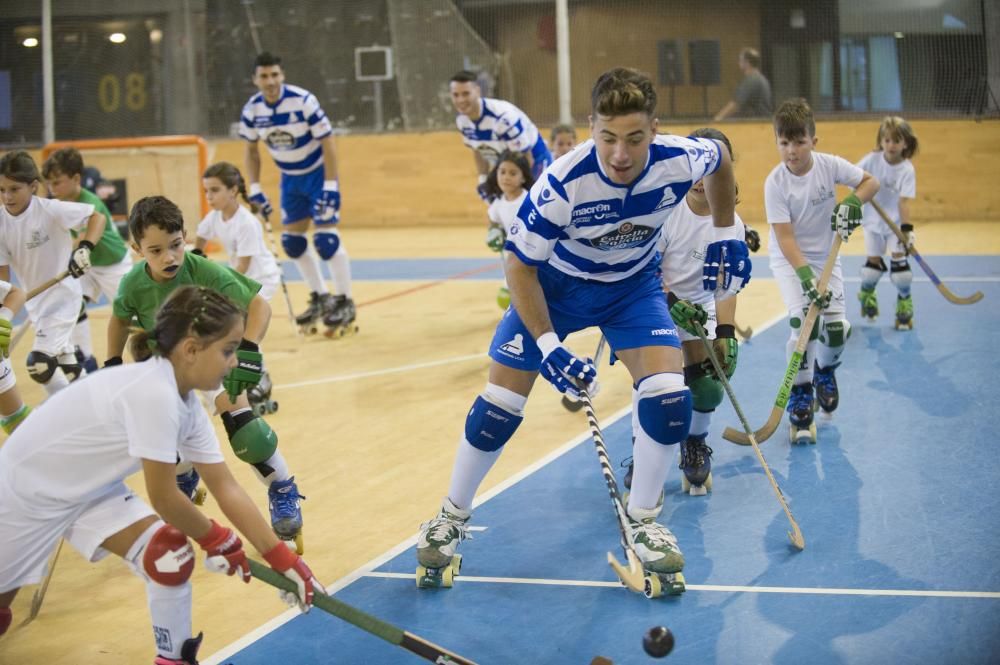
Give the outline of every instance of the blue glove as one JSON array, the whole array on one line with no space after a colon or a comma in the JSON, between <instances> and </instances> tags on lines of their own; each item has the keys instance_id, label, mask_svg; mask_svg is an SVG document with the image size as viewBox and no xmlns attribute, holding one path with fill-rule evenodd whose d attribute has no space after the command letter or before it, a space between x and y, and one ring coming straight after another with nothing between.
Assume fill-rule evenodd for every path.
<instances>
[{"instance_id":1,"label":"blue glove","mask_svg":"<svg viewBox=\"0 0 1000 665\"><path fill-rule=\"evenodd\" d=\"M477 193L482 200L488 204L492 202L495 197L490 194L487 184L487 176L481 175L476 189Z\"/></svg>"},{"instance_id":2,"label":"blue glove","mask_svg":"<svg viewBox=\"0 0 1000 665\"><path fill-rule=\"evenodd\" d=\"M339 222L339 212L341 200L338 184L336 180L325 180L322 191L320 195L315 201L313 207L313 220L318 223L335 224Z\"/></svg>"},{"instance_id":3,"label":"blue glove","mask_svg":"<svg viewBox=\"0 0 1000 665\"><path fill-rule=\"evenodd\" d=\"M269 200L263 192L259 183L250 183L250 194L248 198L251 204L256 205L264 217L269 217L273 214L273 209Z\"/></svg>"},{"instance_id":4,"label":"blue glove","mask_svg":"<svg viewBox=\"0 0 1000 665\"><path fill-rule=\"evenodd\" d=\"M557 335L553 332L548 332L539 337L536 342L542 354L543 358L540 370L541 375L559 391L574 400L580 399L580 394L576 384L578 380L588 387L596 380L596 369L592 363L575 357L568 349L559 342Z\"/></svg>"},{"instance_id":5,"label":"blue glove","mask_svg":"<svg viewBox=\"0 0 1000 665\"><path fill-rule=\"evenodd\" d=\"M750 280L752 265L749 255L749 250L745 241L736 239L725 239L712 242L707 246L703 271L703 289L714 292L718 287L718 277L720 266L724 270L722 288L733 295L743 289Z\"/></svg>"}]
</instances>

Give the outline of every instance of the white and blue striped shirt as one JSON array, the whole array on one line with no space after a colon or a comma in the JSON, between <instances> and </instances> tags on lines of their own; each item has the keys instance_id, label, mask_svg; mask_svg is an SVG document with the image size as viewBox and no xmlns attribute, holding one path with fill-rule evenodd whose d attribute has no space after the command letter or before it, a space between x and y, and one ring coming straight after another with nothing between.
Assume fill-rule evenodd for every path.
<instances>
[{"instance_id":1,"label":"white and blue striped shirt","mask_svg":"<svg viewBox=\"0 0 1000 665\"><path fill-rule=\"evenodd\" d=\"M669 217L671 209L681 201L693 184L716 171L720 164L720 145L712 140L658 134L651 145L646 167L631 185L619 185L608 179L600 163L592 138L551 165L533 186L510 231L506 246L526 264L538 266L545 264L570 276L601 282L617 282L638 273L655 257L661 228Z\"/></svg>"},{"instance_id":2,"label":"white and blue striped shirt","mask_svg":"<svg viewBox=\"0 0 1000 665\"><path fill-rule=\"evenodd\" d=\"M489 98L480 98L480 118L475 122L462 113L456 116L456 124L463 137L464 144L479 153L488 164L490 169L496 166L499 155L506 150L531 153L535 162L540 161L548 151L543 139L536 126L520 108L506 101Z\"/></svg>"},{"instance_id":3,"label":"white and blue striped shirt","mask_svg":"<svg viewBox=\"0 0 1000 665\"><path fill-rule=\"evenodd\" d=\"M299 175L307 173L323 164L322 145L319 141L332 133L332 126L315 96L303 88L287 84L282 86L281 95L274 105L267 103L262 92L251 97L244 107L241 115L240 136L248 141L253 142L263 139L279 170L286 175Z\"/></svg>"}]
</instances>

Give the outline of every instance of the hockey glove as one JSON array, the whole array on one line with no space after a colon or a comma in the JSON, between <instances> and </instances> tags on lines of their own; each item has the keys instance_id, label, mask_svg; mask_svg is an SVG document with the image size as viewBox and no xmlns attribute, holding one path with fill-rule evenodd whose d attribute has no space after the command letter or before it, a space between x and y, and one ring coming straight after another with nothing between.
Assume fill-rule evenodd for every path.
<instances>
[{"instance_id":1,"label":"hockey glove","mask_svg":"<svg viewBox=\"0 0 1000 665\"><path fill-rule=\"evenodd\" d=\"M584 385L589 387L596 378L596 369L592 363L581 360L573 355L568 349L559 342L557 335L553 332L548 332L539 337L537 344L543 357L540 369L540 374L560 392L564 394L572 400L577 400L581 397L575 381L581 381Z\"/></svg>"},{"instance_id":2,"label":"hockey glove","mask_svg":"<svg viewBox=\"0 0 1000 665\"><path fill-rule=\"evenodd\" d=\"M105 368L121 365L123 364L123 358L120 356L114 356L106 359L106 360L103 366Z\"/></svg>"},{"instance_id":3,"label":"hockey glove","mask_svg":"<svg viewBox=\"0 0 1000 665\"><path fill-rule=\"evenodd\" d=\"M335 224L339 222L339 213L341 201L341 197L337 180L325 180L320 195L315 201L313 207L313 218L316 223L321 224Z\"/></svg>"},{"instance_id":4,"label":"hockey glove","mask_svg":"<svg viewBox=\"0 0 1000 665\"><path fill-rule=\"evenodd\" d=\"M809 302L815 304L821 311L829 305L830 299L830 293L822 294L819 293L815 277L811 267L807 264L795 270L796 273L800 280L802 290Z\"/></svg>"},{"instance_id":5,"label":"hockey glove","mask_svg":"<svg viewBox=\"0 0 1000 665\"><path fill-rule=\"evenodd\" d=\"M256 343L243 339L236 352L237 364L223 380L223 385L232 403L236 402L237 397L244 391L256 385L263 375L262 356Z\"/></svg>"},{"instance_id":6,"label":"hockey glove","mask_svg":"<svg viewBox=\"0 0 1000 665\"><path fill-rule=\"evenodd\" d=\"M679 298L672 291L665 294L671 317L675 324L689 334L694 336L698 335L699 330L703 330L708 318L707 312L701 306Z\"/></svg>"},{"instance_id":7,"label":"hockey glove","mask_svg":"<svg viewBox=\"0 0 1000 665\"><path fill-rule=\"evenodd\" d=\"M0 357L5 358L9 357L12 329L13 311L3 306L0 310Z\"/></svg>"},{"instance_id":8,"label":"hockey glove","mask_svg":"<svg viewBox=\"0 0 1000 665\"><path fill-rule=\"evenodd\" d=\"M731 379L735 371L737 363L739 346L735 336L735 326L730 324L720 324L716 326L716 337L712 344L714 351L725 374L727 379Z\"/></svg>"},{"instance_id":9,"label":"hockey glove","mask_svg":"<svg viewBox=\"0 0 1000 665\"><path fill-rule=\"evenodd\" d=\"M279 591L282 600L291 606L296 606L303 612L308 612L312 607L315 590L325 594L324 587L320 584L304 561L283 543L279 542L275 547L263 555L268 564L276 571L282 574L296 584L298 588L298 594L285 591Z\"/></svg>"},{"instance_id":10,"label":"hockey glove","mask_svg":"<svg viewBox=\"0 0 1000 665\"><path fill-rule=\"evenodd\" d=\"M851 233L861 224L862 214L862 203L855 194L852 193L843 199L835 208L831 218L831 224L832 230L838 233L844 242L847 242Z\"/></svg>"},{"instance_id":11,"label":"hockey glove","mask_svg":"<svg viewBox=\"0 0 1000 665\"><path fill-rule=\"evenodd\" d=\"M744 240L729 237L733 232L733 227L713 227L713 241L707 246L703 270L703 289L714 292L720 285L729 295L735 295L747 285L750 280L752 265L747 244ZM721 286L719 283L719 275L720 267L723 271Z\"/></svg>"},{"instance_id":12,"label":"hockey glove","mask_svg":"<svg viewBox=\"0 0 1000 665\"><path fill-rule=\"evenodd\" d=\"M493 252L500 252L503 248L506 239L506 235L502 226L498 224L490 223L486 236L486 244Z\"/></svg>"},{"instance_id":13,"label":"hockey glove","mask_svg":"<svg viewBox=\"0 0 1000 665\"><path fill-rule=\"evenodd\" d=\"M905 223L899 226L906 239L906 241L904 249L908 256L915 242L915 231L913 225L908 223Z\"/></svg>"},{"instance_id":14,"label":"hockey glove","mask_svg":"<svg viewBox=\"0 0 1000 665\"><path fill-rule=\"evenodd\" d=\"M205 566L209 571L235 575L245 583L249 583L251 576L249 565L241 540L232 529L220 526L215 520L211 520L211 527L208 533L196 541L206 552Z\"/></svg>"},{"instance_id":15,"label":"hockey glove","mask_svg":"<svg viewBox=\"0 0 1000 665\"><path fill-rule=\"evenodd\" d=\"M270 217L273 212L272 206L267 196L263 192L259 183L251 183L249 191L250 195L248 199L250 203L257 206L264 217Z\"/></svg>"},{"instance_id":16,"label":"hockey glove","mask_svg":"<svg viewBox=\"0 0 1000 665\"><path fill-rule=\"evenodd\" d=\"M85 240L81 240L71 256L68 266L69 273L75 278L80 278L91 266L90 255L94 245L89 241Z\"/></svg>"},{"instance_id":17,"label":"hockey glove","mask_svg":"<svg viewBox=\"0 0 1000 665\"><path fill-rule=\"evenodd\" d=\"M205 251L201 248L196 247L190 250L192 254L205 258L207 258Z\"/></svg>"},{"instance_id":18,"label":"hockey glove","mask_svg":"<svg viewBox=\"0 0 1000 665\"><path fill-rule=\"evenodd\" d=\"M761 241L759 233L750 226L745 224L745 241L750 251L756 253L760 249Z\"/></svg>"},{"instance_id":19,"label":"hockey glove","mask_svg":"<svg viewBox=\"0 0 1000 665\"><path fill-rule=\"evenodd\" d=\"M477 193L482 200L488 204L492 202L495 198L490 194L487 182L487 175L480 175L476 189Z\"/></svg>"}]
</instances>

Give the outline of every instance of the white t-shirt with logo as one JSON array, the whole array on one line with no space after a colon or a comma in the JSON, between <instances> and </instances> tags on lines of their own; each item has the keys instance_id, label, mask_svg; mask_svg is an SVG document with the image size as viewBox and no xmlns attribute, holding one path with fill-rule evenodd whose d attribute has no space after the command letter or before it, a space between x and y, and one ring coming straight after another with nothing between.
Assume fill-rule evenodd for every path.
<instances>
[{"instance_id":1,"label":"white t-shirt with logo","mask_svg":"<svg viewBox=\"0 0 1000 665\"><path fill-rule=\"evenodd\" d=\"M279 280L280 269L274 256L265 243L261 223L246 207L238 206L236 213L228 220L224 220L220 211L213 210L198 224L197 236L206 240L219 239L228 255L230 267L236 268L241 258L250 257L250 263L245 275L263 285L275 283Z\"/></svg>"},{"instance_id":2,"label":"white t-shirt with logo","mask_svg":"<svg viewBox=\"0 0 1000 665\"><path fill-rule=\"evenodd\" d=\"M889 164L881 151L873 151L859 161L858 166L873 175L880 182L880 188L874 199L894 222L899 223L899 198L916 198L916 183L915 170L910 160L906 159L895 165ZM877 230L888 233L888 229L873 206L864 206L863 226L867 229Z\"/></svg>"},{"instance_id":3,"label":"white t-shirt with logo","mask_svg":"<svg viewBox=\"0 0 1000 665\"><path fill-rule=\"evenodd\" d=\"M488 217L490 221L503 227L505 233L509 235L511 226L516 218L517 213L528 194L527 190L522 189L520 195L512 200L508 200L504 194L494 200L490 205L488 209Z\"/></svg>"},{"instance_id":4,"label":"white t-shirt with logo","mask_svg":"<svg viewBox=\"0 0 1000 665\"><path fill-rule=\"evenodd\" d=\"M800 177L792 174L783 163L776 166L767 177L765 184L765 205L767 220L772 227L770 231L770 259L773 266L787 261L778 244L773 227L774 224L790 223L800 250L807 260L822 263L830 252L834 237L831 220L836 203L836 185L845 185L853 188L859 186L865 171L840 157L826 153L812 152L813 164L809 171Z\"/></svg>"}]
</instances>

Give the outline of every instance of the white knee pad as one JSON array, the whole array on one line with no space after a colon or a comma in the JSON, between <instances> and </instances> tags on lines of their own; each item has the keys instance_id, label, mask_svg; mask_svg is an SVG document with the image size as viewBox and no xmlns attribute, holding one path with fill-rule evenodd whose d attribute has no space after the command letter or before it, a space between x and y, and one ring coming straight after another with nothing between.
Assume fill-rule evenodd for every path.
<instances>
[{"instance_id":1,"label":"white knee pad","mask_svg":"<svg viewBox=\"0 0 1000 665\"><path fill-rule=\"evenodd\" d=\"M874 289L883 274L887 270L883 259L879 256L877 266L869 261L861 269L861 282L862 288L869 290Z\"/></svg>"},{"instance_id":2,"label":"white knee pad","mask_svg":"<svg viewBox=\"0 0 1000 665\"><path fill-rule=\"evenodd\" d=\"M825 368L839 364L840 359L850 335L851 325L843 313L832 313L823 317L816 358L819 367Z\"/></svg>"},{"instance_id":3,"label":"white knee pad","mask_svg":"<svg viewBox=\"0 0 1000 665\"><path fill-rule=\"evenodd\" d=\"M901 295L905 297L909 295L913 277L912 272L908 263L905 258L898 262L893 259L890 275L890 279Z\"/></svg>"}]
</instances>

